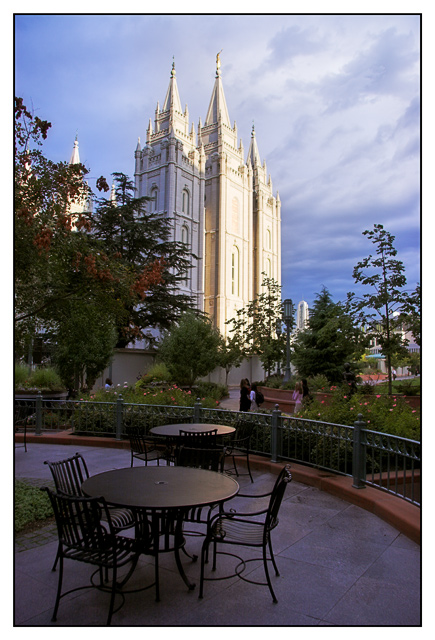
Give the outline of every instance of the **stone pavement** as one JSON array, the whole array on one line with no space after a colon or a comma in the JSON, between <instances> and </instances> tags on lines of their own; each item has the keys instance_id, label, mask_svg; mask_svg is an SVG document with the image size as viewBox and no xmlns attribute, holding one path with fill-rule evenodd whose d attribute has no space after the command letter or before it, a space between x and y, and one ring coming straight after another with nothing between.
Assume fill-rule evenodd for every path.
<instances>
[{"instance_id":1,"label":"stone pavement","mask_svg":"<svg viewBox=\"0 0 435 640\"><path fill-rule=\"evenodd\" d=\"M153 588L126 594L125 604L113 617L112 626L320 626L420 626L420 547L377 516L327 493L293 480L289 485L280 512L280 522L272 537L280 576L272 578L279 602L274 605L266 587L256 586L235 578L205 584L204 599L198 600L199 563L182 557L187 575L198 584L194 591L188 591L177 571L173 554L161 555L161 602L155 603ZM15 626L104 626L108 609L108 595L92 589L76 592L61 600L57 623L51 623L58 573L51 570L57 547L53 526L49 524L23 544L21 535L16 535L15 554ZM50 480L50 473L43 460L60 460L79 451L85 456L91 474L114 468L129 466L129 451L94 447L36 444L30 443L27 454L22 448L15 450L15 476L43 486ZM65 567L65 586L88 584L92 568L70 560ZM142 557L128 587L135 588L151 583L153 578L152 558ZM241 476L240 483L244 490L261 493L270 489L276 476L257 469L253 485ZM263 576L261 564L249 563L250 576L261 580ZM199 553L201 537L188 537L188 550ZM224 570L231 558L223 557L217 570Z\"/></svg>"}]
</instances>

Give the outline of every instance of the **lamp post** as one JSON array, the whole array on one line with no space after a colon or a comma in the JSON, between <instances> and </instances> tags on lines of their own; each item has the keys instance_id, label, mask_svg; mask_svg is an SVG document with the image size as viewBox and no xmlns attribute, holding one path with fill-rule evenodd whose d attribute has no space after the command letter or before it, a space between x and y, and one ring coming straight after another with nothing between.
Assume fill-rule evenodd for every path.
<instances>
[{"instance_id":1,"label":"lamp post","mask_svg":"<svg viewBox=\"0 0 435 640\"><path fill-rule=\"evenodd\" d=\"M280 319L278 319L276 325L276 333L279 341L281 334L282 336L282 320ZM277 372L278 376L281 376L281 371L280 367L281 363L279 358L277 364Z\"/></svg>"},{"instance_id":2,"label":"lamp post","mask_svg":"<svg viewBox=\"0 0 435 640\"><path fill-rule=\"evenodd\" d=\"M286 325L287 333L286 356L286 362L285 373L283 381L288 383L291 379L290 356L290 332L292 327L293 315L293 303L291 299L286 299L283 303L283 319Z\"/></svg>"}]
</instances>

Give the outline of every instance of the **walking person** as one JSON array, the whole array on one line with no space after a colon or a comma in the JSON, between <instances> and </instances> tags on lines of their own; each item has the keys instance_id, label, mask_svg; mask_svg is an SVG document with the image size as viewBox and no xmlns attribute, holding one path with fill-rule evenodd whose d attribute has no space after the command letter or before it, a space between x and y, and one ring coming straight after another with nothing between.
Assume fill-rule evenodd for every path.
<instances>
[{"instance_id":1,"label":"walking person","mask_svg":"<svg viewBox=\"0 0 435 640\"><path fill-rule=\"evenodd\" d=\"M295 403L294 410L294 414L297 414L300 410L302 406L303 394L303 387L302 382L298 381L295 386L295 390L294 390L292 398Z\"/></svg>"},{"instance_id":2,"label":"walking person","mask_svg":"<svg viewBox=\"0 0 435 640\"><path fill-rule=\"evenodd\" d=\"M250 410L251 403L250 396L250 388L248 383L246 379L242 379L240 385L240 403L239 410L246 412Z\"/></svg>"},{"instance_id":3,"label":"walking person","mask_svg":"<svg viewBox=\"0 0 435 640\"><path fill-rule=\"evenodd\" d=\"M250 406L250 411L255 411L259 409L259 405L257 403L257 386L254 382L251 387L250 396L251 405Z\"/></svg>"}]
</instances>

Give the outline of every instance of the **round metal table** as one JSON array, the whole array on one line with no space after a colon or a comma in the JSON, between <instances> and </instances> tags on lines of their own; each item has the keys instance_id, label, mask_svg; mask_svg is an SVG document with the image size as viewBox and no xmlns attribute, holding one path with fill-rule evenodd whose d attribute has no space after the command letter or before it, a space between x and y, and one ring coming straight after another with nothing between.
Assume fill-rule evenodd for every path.
<instances>
[{"instance_id":1,"label":"round metal table","mask_svg":"<svg viewBox=\"0 0 435 640\"><path fill-rule=\"evenodd\" d=\"M83 482L81 486L83 493L90 497L103 497L110 505L126 507L142 513L143 523L148 519L153 542L151 553L148 547L146 552L155 556L155 572L156 600L160 600L159 587L158 556L160 552L174 551L178 570L188 588L192 589L196 586L189 582L181 563L179 551L185 544L183 533L183 522L184 514L189 508L224 502L238 493L239 485L235 480L221 473L195 468L166 466L162 467L145 466L111 470L92 476ZM174 539L172 544L168 543L169 535ZM163 549L160 544L160 537L163 541Z\"/></svg>"},{"instance_id":2,"label":"round metal table","mask_svg":"<svg viewBox=\"0 0 435 640\"><path fill-rule=\"evenodd\" d=\"M180 430L192 433L201 433L217 429L217 436L224 436L235 432L235 427L218 424L193 423L187 423L185 424L169 424L151 428L150 432L155 435L166 437L178 437Z\"/></svg>"}]
</instances>

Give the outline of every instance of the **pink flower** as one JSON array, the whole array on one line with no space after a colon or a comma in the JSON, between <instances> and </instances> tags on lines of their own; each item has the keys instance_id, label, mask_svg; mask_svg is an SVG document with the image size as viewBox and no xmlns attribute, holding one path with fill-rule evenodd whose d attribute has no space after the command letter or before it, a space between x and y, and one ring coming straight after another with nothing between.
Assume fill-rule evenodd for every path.
<instances>
[{"instance_id":1,"label":"pink flower","mask_svg":"<svg viewBox=\"0 0 435 640\"><path fill-rule=\"evenodd\" d=\"M347 396L346 395L342 396L346 399L347 399Z\"/></svg>"},{"instance_id":2,"label":"pink flower","mask_svg":"<svg viewBox=\"0 0 435 640\"><path fill-rule=\"evenodd\" d=\"M325 401L323 401L325 400L321 401L322 405Z\"/></svg>"},{"instance_id":3,"label":"pink flower","mask_svg":"<svg viewBox=\"0 0 435 640\"><path fill-rule=\"evenodd\" d=\"M388 410L391 412L394 410L392 408Z\"/></svg>"},{"instance_id":4,"label":"pink flower","mask_svg":"<svg viewBox=\"0 0 435 640\"><path fill-rule=\"evenodd\" d=\"M375 397L380 398L382 396L377 396Z\"/></svg>"},{"instance_id":5,"label":"pink flower","mask_svg":"<svg viewBox=\"0 0 435 640\"><path fill-rule=\"evenodd\" d=\"M416 410L413 410L412 413L416 413Z\"/></svg>"}]
</instances>

